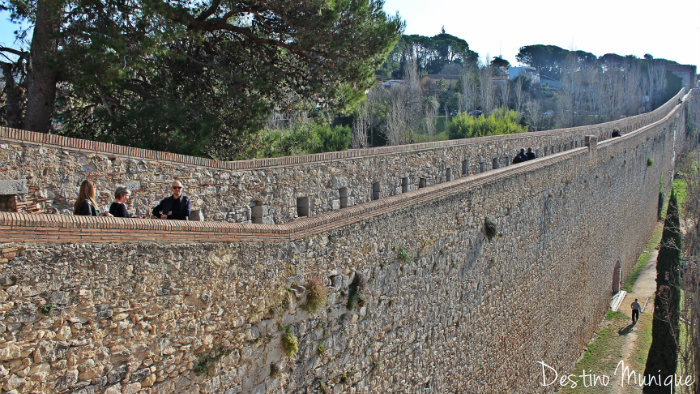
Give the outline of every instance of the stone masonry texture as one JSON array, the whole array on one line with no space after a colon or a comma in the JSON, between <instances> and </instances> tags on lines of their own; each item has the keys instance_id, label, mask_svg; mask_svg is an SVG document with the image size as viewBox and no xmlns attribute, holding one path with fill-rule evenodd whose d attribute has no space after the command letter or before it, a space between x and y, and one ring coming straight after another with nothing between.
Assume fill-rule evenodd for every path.
<instances>
[{"instance_id":1,"label":"stone masonry texture","mask_svg":"<svg viewBox=\"0 0 700 394\"><path fill-rule=\"evenodd\" d=\"M584 135L595 135L601 141L609 138L614 127L626 133L661 119L682 97L680 93L665 105L650 113L598 125L511 135L458 140L271 159L223 162L50 135L0 128L0 180L24 180L33 195L17 197L40 203L42 209L71 214L81 181L90 178L97 186L97 201L102 211L108 210L116 186L125 186L132 190L132 202L129 208L132 214L147 214L163 198L170 194L169 184L175 179L182 181L195 209L199 209L206 220L244 223L253 221L254 206L260 206L261 223L279 224L298 219L297 199L308 198L310 216L340 209L342 188L346 192L348 206L371 201L373 183L379 184L379 196L383 198L401 193L404 182L408 191L417 189L423 178L427 186L509 165L520 149L530 147L541 157L583 146Z\"/></svg>"},{"instance_id":2,"label":"stone masonry texture","mask_svg":"<svg viewBox=\"0 0 700 394\"><path fill-rule=\"evenodd\" d=\"M540 360L559 370L570 370L608 309L615 264L628 273L656 224L659 187L668 195L677 153L698 143L697 132L687 125L699 125L700 107L695 90L654 121L613 140L593 131L590 148L581 143L565 152L518 165L462 176L455 180L429 183L428 187L369 202L356 198L358 221L331 211L285 224L220 223L216 226L141 220L149 230L168 229L159 240L120 242L128 222L84 217L79 222L54 219L64 215L1 214L0 221L0 382L3 391L22 393L418 393L550 392L540 385ZM56 206L73 194L83 166L93 166L101 185L134 181L129 174L144 173L137 181L153 194L180 167L170 164L104 156L10 141L2 143L3 163L12 163L8 179L53 182L57 173L70 178L43 190ZM294 166L250 171L250 176L273 187L268 206L275 211L273 198L290 197L274 182L294 184ZM308 164L297 173L324 185L341 172L351 187L355 179L334 165ZM312 313L304 306L313 297L311 282L323 283L328 292L322 306ZM390 161L369 157L349 160L360 178L375 169L363 167ZM391 156L398 166L409 168L420 154ZM213 181L226 172L198 167L191 170ZM284 353L285 338L296 338L298 351L290 357ZM206 238L237 231L235 240L213 241ZM440 160L432 158L419 162L427 168ZM498 138L483 143L497 149ZM83 223L86 237L75 235ZM495 230L489 238L485 227Z\"/></svg>"}]
</instances>

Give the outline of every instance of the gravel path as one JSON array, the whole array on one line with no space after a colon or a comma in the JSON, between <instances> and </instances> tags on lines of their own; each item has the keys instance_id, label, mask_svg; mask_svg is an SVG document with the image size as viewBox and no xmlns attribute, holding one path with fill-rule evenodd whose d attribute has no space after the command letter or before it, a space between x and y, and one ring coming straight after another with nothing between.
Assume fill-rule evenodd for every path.
<instances>
[{"instance_id":1,"label":"gravel path","mask_svg":"<svg viewBox=\"0 0 700 394\"><path fill-rule=\"evenodd\" d=\"M619 311L630 317L630 325L631 323L631 303L637 298L643 309L640 317L649 314L653 314L653 298L656 288L656 263L658 250L653 250L646 266L641 272L634 285L631 292L627 294L620 307ZM630 365L630 360L633 354L638 336L634 326L625 337L625 342L623 346L622 359L626 365ZM637 386L628 386L620 387L620 373L611 377L611 385L621 393L641 393L641 389ZM643 370L635 372L643 373Z\"/></svg>"}]
</instances>

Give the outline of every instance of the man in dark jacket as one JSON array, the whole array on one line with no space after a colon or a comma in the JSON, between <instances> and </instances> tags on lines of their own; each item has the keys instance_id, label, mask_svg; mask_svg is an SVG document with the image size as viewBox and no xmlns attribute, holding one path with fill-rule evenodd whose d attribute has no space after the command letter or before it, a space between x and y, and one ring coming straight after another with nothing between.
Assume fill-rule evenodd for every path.
<instances>
[{"instance_id":1,"label":"man in dark jacket","mask_svg":"<svg viewBox=\"0 0 700 394\"><path fill-rule=\"evenodd\" d=\"M536 158L536 156L534 152L533 153L532 148L528 148L526 156L526 160L531 160Z\"/></svg>"},{"instance_id":2,"label":"man in dark jacket","mask_svg":"<svg viewBox=\"0 0 700 394\"><path fill-rule=\"evenodd\" d=\"M189 219L191 208L190 201L188 197L182 195L183 187L179 181L174 181L171 187L172 191L172 196L166 198L160 201L160 203L153 209L152 213L154 217L162 219L187 220Z\"/></svg>"},{"instance_id":3,"label":"man in dark jacket","mask_svg":"<svg viewBox=\"0 0 700 394\"><path fill-rule=\"evenodd\" d=\"M521 149L520 151L515 157L513 161L513 164L515 164L523 162L527 160L524 149Z\"/></svg>"}]
</instances>

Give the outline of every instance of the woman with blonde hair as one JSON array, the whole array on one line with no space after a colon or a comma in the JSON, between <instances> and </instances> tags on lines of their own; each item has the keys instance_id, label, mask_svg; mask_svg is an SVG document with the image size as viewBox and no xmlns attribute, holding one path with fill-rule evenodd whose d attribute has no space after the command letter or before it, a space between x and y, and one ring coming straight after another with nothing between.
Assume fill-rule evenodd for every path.
<instances>
[{"instance_id":1,"label":"woman with blonde hair","mask_svg":"<svg viewBox=\"0 0 700 394\"><path fill-rule=\"evenodd\" d=\"M88 180L82 182L79 190L79 194L74 206L74 215L94 216L98 216L97 204L95 200L95 188L92 182Z\"/></svg>"},{"instance_id":2,"label":"woman with blonde hair","mask_svg":"<svg viewBox=\"0 0 700 394\"><path fill-rule=\"evenodd\" d=\"M114 194L115 198L114 202L111 205L109 211L110 214L115 217L122 217L129 218L130 216L125 204L128 200L131 193L129 189L121 186L117 187Z\"/></svg>"}]
</instances>

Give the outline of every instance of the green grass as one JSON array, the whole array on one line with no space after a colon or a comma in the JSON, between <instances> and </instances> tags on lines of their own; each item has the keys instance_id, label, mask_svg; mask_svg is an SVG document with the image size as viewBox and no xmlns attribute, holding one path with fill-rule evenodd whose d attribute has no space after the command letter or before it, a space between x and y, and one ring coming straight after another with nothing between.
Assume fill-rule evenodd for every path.
<instances>
[{"instance_id":1,"label":"green grass","mask_svg":"<svg viewBox=\"0 0 700 394\"><path fill-rule=\"evenodd\" d=\"M631 292L632 287L636 281L644 267L646 266L651 256L651 252L654 250L661 240L663 229L663 223L658 223L650 239L645 247L645 251L640 255L637 262L631 271L622 287L622 289L628 292Z\"/></svg>"},{"instance_id":2,"label":"green grass","mask_svg":"<svg viewBox=\"0 0 700 394\"><path fill-rule=\"evenodd\" d=\"M580 375L584 369L588 373L592 372L598 375L606 374L612 377L612 372L622 356L625 337L618 334L619 328L626 326L629 322L629 317L620 312L610 312L606 317L607 325L597 333L596 337L586 348L584 355L576 364L573 370L567 373L575 375ZM582 380L578 377L573 377L573 380L577 383L577 387L573 388L570 386L563 387L557 392L565 394L591 394L600 393L603 387L599 386L584 387Z\"/></svg>"},{"instance_id":3,"label":"green grass","mask_svg":"<svg viewBox=\"0 0 700 394\"><path fill-rule=\"evenodd\" d=\"M676 195L677 200L679 208L683 208L683 203L687 194L687 183L684 178L680 177L673 180L673 189Z\"/></svg>"}]
</instances>

